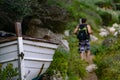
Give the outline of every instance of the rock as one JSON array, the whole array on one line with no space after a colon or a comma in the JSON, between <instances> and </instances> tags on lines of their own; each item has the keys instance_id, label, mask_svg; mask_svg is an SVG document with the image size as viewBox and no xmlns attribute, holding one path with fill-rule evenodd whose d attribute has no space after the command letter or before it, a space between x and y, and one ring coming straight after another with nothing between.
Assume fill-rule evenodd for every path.
<instances>
[{"instance_id":1,"label":"rock","mask_svg":"<svg viewBox=\"0 0 120 80\"><path fill-rule=\"evenodd\" d=\"M27 32L26 31L26 35L30 36L31 37L41 38L53 41L54 43L54 41L60 43L60 39L61 41L63 39L63 35L62 34L58 34L54 33L50 30L46 28L36 27L34 27L34 28L30 30Z\"/></svg>"},{"instance_id":2,"label":"rock","mask_svg":"<svg viewBox=\"0 0 120 80\"><path fill-rule=\"evenodd\" d=\"M61 40L63 46L68 52L70 50L68 41L66 40Z\"/></svg>"},{"instance_id":3,"label":"rock","mask_svg":"<svg viewBox=\"0 0 120 80\"><path fill-rule=\"evenodd\" d=\"M118 27L120 26L116 23L115 23L111 26L115 28Z\"/></svg>"},{"instance_id":4,"label":"rock","mask_svg":"<svg viewBox=\"0 0 120 80\"><path fill-rule=\"evenodd\" d=\"M102 37L104 37L108 35L109 33L106 29L102 28L101 27L99 35Z\"/></svg>"},{"instance_id":5,"label":"rock","mask_svg":"<svg viewBox=\"0 0 120 80\"><path fill-rule=\"evenodd\" d=\"M94 64L90 64L90 65L86 67L86 71L90 73L91 72L92 72L97 69L97 66Z\"/></svg>"},{"instance_id":6,"label":"rock","mask_svg":"<svg viewBox=\"0 0 120 80\"><path fill-rule=\"evenodd\" d=\"M104 37L108 35L109 34L106 30L106 32L101 32L98 34L102 37Z\"/></svg>"},{"instance_id":7,"label":"rock","mask_svg":"<svg viewBox=\"0 0 120 80\"><path fill-rule=\"evenodd\" d=\"M69 51L69 42L68 44L67 40L63 40L64 34L56 33L53 32L47 28L45 28L41 27L42 22L40 21L42 20L36 19L32 19L29 23L29 27L25 34L26 35L31 37L42 38L46 40L47 40L58 43L61 45L64 45L62 46L66 48L65 49ZM65 36L69 36L69 30L66 30L65 32Z\"/></svg>"},{"instance_id":8,"label":"rock","mask_svg":"<svg viewBox=\"0 0 120 80\"><path fill-rule=\"evenodd\" d=\"M99 39L93 35L90 35L91 42L92 41L97 41Z\"/></svg>"},{"instance_id":9,"label":"rock","mask_svg":"<svg viewBox=\"0 0 120 80\"><path fill-rule=\"evenodd\" d=\"M107 30L103 28L102 29L101 27L100 32L106 32Z\"/></svg>"},{"instance_id":10,"label":"rock","mask_svg":"<svg viewBox=\"0 0 120 80\"><path fill-rule=\"evenodd\" d=\"M115 30L115 28L113 27L108 27L108 29L110 33L114 34Z\"/></svg>"},{"instance_id":11,"label":"rock","mask_svg":"<svg viewBox=\"0 0 120 80\"><path fill-rule=\"evenodd\" d=\"M119 33L120 32L115 32L114 35L116 38L117 36Z\"/></svg>"},{"instance_id":12,"label":"rock","mask_svg":"<svg viewBox=\"0 0 120 80\"><path fill-rule=\"evenodd\" d=\"M65 36L69 36L69 30L65 30L64 34Z\"/></svg>"},{"instance_id":13,"label":"rock","mask_svg":"<svg viewBox=\"0 0 120 80\"><path fill-rule=\"evenodd\" d=\"M50 30L46 28L44 28L36 27L35 31L31 32L33 31L29 31L26 35L28 35L32 37L42 38L48 40L53 41L51 42L56 42L60 44L68 51L69 51L69 45L68 41L63 39L63 34L54 33Z\"/></svg>"},{"instance_id":14,"label":"rock","mask_svg":"<svg viewBox=\"0 0 120 80\"><path fill-rule=\"evenodd\" d=\"M63 80L62 76L61 75L60 71L58 71L54 70L53 80Z\"/></svg>"}]
</instances>

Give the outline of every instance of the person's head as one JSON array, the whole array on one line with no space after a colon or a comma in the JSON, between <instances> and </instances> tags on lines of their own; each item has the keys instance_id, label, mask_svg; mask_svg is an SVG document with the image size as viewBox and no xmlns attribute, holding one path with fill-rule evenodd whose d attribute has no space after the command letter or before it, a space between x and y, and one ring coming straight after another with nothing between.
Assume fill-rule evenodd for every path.
<instances>
[{"instance_id":1,"label":"person's head","mask_svg":"<svg viewBox=\"0 0 120 80\"><path fill-rule=\"evenodd\" d=\"M86 23L87 19L86 18L82 18L81 21L82 23Z\"/></svg>"}]
</instances>

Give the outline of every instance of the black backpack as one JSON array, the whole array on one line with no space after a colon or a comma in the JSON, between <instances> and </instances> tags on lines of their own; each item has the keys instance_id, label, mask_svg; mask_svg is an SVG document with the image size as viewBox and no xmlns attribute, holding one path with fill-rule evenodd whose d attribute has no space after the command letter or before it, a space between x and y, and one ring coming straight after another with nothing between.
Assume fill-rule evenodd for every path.
<instances>
[{"instance_id":1,"label":"black backpack","mask_svg":"<svg viewBox=\"0 0 120 80\"><path fill-rule=\"evenodd\" d=\"M87 27L87 24L80 24L79 27L79 31L77 35L77 38L80 40L78 41L83 41L89 39L89 35Z\"/></svg>"}]
</instances>

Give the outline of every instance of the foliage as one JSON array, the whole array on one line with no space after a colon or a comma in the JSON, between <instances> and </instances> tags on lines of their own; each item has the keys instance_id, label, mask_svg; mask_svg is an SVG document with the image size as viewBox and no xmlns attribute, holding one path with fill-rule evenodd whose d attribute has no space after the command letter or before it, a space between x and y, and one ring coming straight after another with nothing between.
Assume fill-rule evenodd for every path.
<instances>
[{"instance_id":1,"label":"foliage","mask_svg":"<svg viewBox=\"0 0 120 80\"><path fill-rule=\"evenodd\" d=\"M62 32L66 29L66 25L65 25L68 19L67 20L68 14L65 9L60 6L61 5L55 5L57 4L55 0L48 1L50 0L46 0L44 4L42 4L35 2L38 4L36 5L33 4L32 7L32 15L36 16L38 18L42 21L43 25L43 27L46 27L54 32L59 33L64 33ZM63 4L59 1L56 1L58 2L60 2L60 4ZM51 2L55 3L53 4L49 3Z\"/></svg>"},{"instance_id":2,"label":"foliage","mask_svg":"<svg viewBox=\"0 0 120 80\"><path fill-rule=\"evenodd\" d=\"M95 55L99 54L100 53L105 53L105 52L107 49L107 47L103 46L105 45L99 44L95 43L97 44L91 44L91 53Z\"/></svg>"},{"instance_id":3,"label":"foliage","mask_svg":"<svg viewBox=\"0 0 120 80\"><path fill-rule=\"evenodd\" d=\"M68 53L63 47L59 47L56 51L54 57L53 56L53 61L50 66L46 73L47 74L51 75L55 75L57 73L53 73L55 72L53 71L58 72L60 71L60 73L64 79L67 75L68 63Z\"/></svg>"},{"instance_id":4,"label":"foliage","mask_svg":"<svg viewBox=\"0 0 120 80\"><path fill-rule=\"evenodd\" d=\"M6 67L2 69L2 65L0 65L0 80L10 80L14 77L18 75L18 69L17 68L13 68L13 64L9 63L9 65L8 63Z\"/></svg>"},{"instance_id":5,"label":"foliage","mask_svg":"<svg viewBox=\"0 0 120 80\"><path fill-rule=\"evenodd\" d=\"M68 38L65 38L69 41L71 50L70 53L67 52L62 48L61 47L56 50L58 51L56 51L54 56L53 61L50 67L46 73L46 74L53 75L55 74L54 71L60 71L61 75L65 78L66 74L67 76L68 74L69 80L77 80L86 76L86 72L85 67L87 65L86 62L82 61L80 58L80 56L78 52L78 47L76 47L78 43L76 38L74 37L76 36L72 36Z\"/></svg>"},{"instance_id":6,"label":"foliage","mask_svg":"<svg viewBox=\"0 0 120 80\"><path fill-rule=\"evenodd\" d=\"M119 54L120 56L119 52L118 54L109 55L111 54L107 55L102 56L104 55L97 57L99 56L96 57L97 59L98 70L96 71L97 75L98 76L100 80L119 80L120 79L119 76L120 76L119 73L120 68L119 67L120 65L119 60L120 60L119 56L120 58Z\"/></svg>"},{"instance_id":7,"label":"foliage","mask_svg":"<svg viewBox=\"0 0 120 80\"><path fill-rule=\"evenodd\" d=\"M120 1L118 0L113 0L114 3L120 3Z\"/></svg>"},{"instance_id":8,"label":"foliage","mask_svg":"<svg viewBox=\"0 0 120 80\"><path fill-rule=\"evenodd\" d=\"M0 23L2 27L1 26L1 30L3 30L9 32L15 32L15 29L14 22L19 21L21 21L23 17L24 16L30 14L31 11L30 6L31 1L29 0L11 0L13 1L9 0L0 0L0 16L1 14L0 19Z\"/></svg>"},{"instance_id":9,"label":"foliage","mask_svg":"<svg viewBox=\"0 0 120 80\"><path fill-rule=\"evenodd\" d=\"M15 0L0 0L0 16L1 14L0 20L1 20L0 22L2 26L2 28L0 28L2 30L10 32L15 32L14 29L14 22L18 21L22 21L24 17L29 16L33 16L30 18L36 18L41 20L43 24L42 28L43 27L46 27L51 30L58 33L62 33L64 30L65 28L66 30L66 25L65 25L66 23L68 14L67 13L64 9L57 5L49 5L47 2L47 0L17 0L19 1ZM28 24L30 23L28 22L27 22ZM30 21L29 19L28 21ZM40 25L39 27L41 27Z\"/></svg>"},{"instance_id":10,"label":"foliage","mask_svg":"<svg viewBox=\"0 0 120 80\"><path fill-rule=\"evenodd\" d=\"M28 13L30 13L27 11L30 11L29 6L30 8L29 3L30 0L11 0L13 1L9 0L0 0L0 10L6 14L7 14L7 16L13 19L13 17L15 21L16 20L21 19L21 17L27 14Z\"/></svg>"},{"instance_id":11,"label":"foliage","mask_svg":"<svg viewBox=\"0 0 120 80\"><path fill-rule=\"evenodd\" d=\"M120 3L116 4L116 10L120 10L120 4L118 4Z\"/></svg>"},{"instance_id":12,"label":"foliage","mask_svg":"<svg viewBox=\"0 0 120 80\"><path fill-rule=\"evenodd\" d=\"M99 14L98 16L98 13L96 9L96 6L95 5L91 5L88 3L86 3L82 0L72 0L69 4L69 5L66 4L65 10L66 8L70 15L69 18L70 19L69 23L71 23L71 24L72 25L68 27L71 29L71 27L76 27L75 26L78 24L79 24L79 19L84 17L88 19L88 22L94 30L95 31L97 31L98 26L96 25L100 25L102 23L102 19L101 18ZM75 25L72 24L74 22L75 23L76 21L76 25L74 24Z\"/></svg>"},{"instance_id":13,"label":"foliage","mask_svg":"<svg viewBox=\"0 0 120 80\"><path fill-rule=\"evenodd\" d=\"M94 9L94 12L98 11L97 12L100 17L99 19L99 21L101 17L102 21L102 24L100 25L110 25L116 22L118 23L119 21L119 13L118 13L115 11L117 6L116 7L116 3L112 0L104 0L106 1L100 0L92 0L94 1L92 1L86 0L82 2L85 2L84 5L85 3L91 7L89 8L93 8L93 10L90 11L93 11ZM110 16L110 20L108 17L106 16ZM95 19L93 17L92 15L92 19ZM91 4L91 5L88 4L92 3ZM97 19L99 18L97 17L96 17Z\"/></svg>"},{"instance_id":14,"label":"foliage","mask_svg":"<svg viewBox=\"0 0 120 80\"><path fill-rule=\"evenodd\" d=\"M98 68L96 71L97 75L100 80L119 80L120 78L120 73L119 75L120 71L119 73L120 69L120 66L119 68L120 64L119 62L120 60L120 55L119 57L120 53L119 54L120 50L120 43L119 38L116 42L115 41L113 46L112 44L112 46L107 48L107 50L103 52L101 50L101 53L97 54L96 58L95 58L94 62L97 64Z\"/></svg>"},{"instance_id":15,"label":"foliage","mask_svg":"<svg viewBox=\"0 0 120 80\"><path fill-rule=\"evenodd\" d=\"M86 74L85 68L86 64L85 62L80 60L78 50L78 42L75 36L72 35L73 30L76 25L79 24L79 19L83 17L87 18L89 23L94 31L98 31L99 25L110 25L116 22L120 22L120 12L116 12L115 9L116 7L119 8L119 0L91 0L43 0L0 0L0 22L1 26L0 29L10 29L14 30L12 26L13 26L14 21L18 20L22 20L24 16L31 16L35 18L39 18L42 22L43 23L42 27L45 27L50 29L55 32L62 32L67 28L69 28L71 32L70 36L68 40L70 44L70 53L66 52L63 48L59 48L56 52L53 58L55 58L54 59L48 71L46 72L51 75L53 75L54 74L54 70L59 71L62 75L64 78L67 74L70 78L70 80L77 80L80 78L84 77ZM106 47L100 44L92 44L92 45L91 49L92 53L96 55L95 62L98 66L99 67L97 71L98 77L102 80L119 80L119 67L117 66L120 66L119 62L119 55L115 54L117 53L119 54L120 43L118 42L113 45L115 46L107 47ZM8 27L3 27L3 26L7 26ZM3 77L6 75L2 76Z\"/></svg>"},{"instance_id":16,"label":"foliage","mask_svg":"<svg viewBox=\"0 0 120 80\"><path fill-rule=\"evenodd\" d=\"M63 7L63 9L66 5L66 3L70 2L67 0L56 0L58 1L54 0L47 0L47 3L50 5L54 5ZM54 3L55 4L53 4L53 3Z\"/></svg>"},{"instance_id":17,"label":"foliage","mask_svg":"<svg viewBox=\"0 0 120 80\"><path fill-rule=\"evenodd\" d=\"M0 13L2 16L0 17L1 21L0 22L2 26L0 29L4 29L5 30L14 32L12 31L13 27L10 28L9 26L14 26L13 22L14 23L17 20L21 20L25 17L23 16L34 16L42 21L43 25L42 27L46 27L50 29L55 32L62 33L63 33L65 29L76 26L71 23L74 22L78 23L76 25L79 23L79 18L86 17L88 20L88 22L92 27L94 31L98 31L97 30L96 26L97 27L102 24L102 22L106 24L104 25L108 25L117 21L118 22L119 20L119 14L118 13L112 14L104 12L101 10L96 11L98 7L94 4L98 4L96 3L101 2L103 1L101 0L95 0L91 1L87 0L56 0L21 0L17 1L15 0L9 1L11 0L1 0L0 3ZM114 7L112 0L107 0L102 2L104 2L104 3L109 5L113 7ZM107 15L105 14L110 14L110 21L108 17L105 16ZM69 24L70 22L72 26L67 25L65 24ZM98 14L99 12L101 13L100 15ZM105 18L105 19L103 18L104 16ZM4 25L5 27L5 28L3 27ZM108 21L107 23L105 22Z\"/></svg>"},{"instance_id":18,"label":"foliage","mask_svg":"<svg viewBox=\"0 0 120 80\"><path fill-rule=\"evenodd\" d=\"M115 9L116 8L115 5L112 0L108 0L104 1L97 1L95 4L102 8Z\"/></svg>"},{"instance_id":19,"label":"foliage","mask_svg":"<svg viewBox=\"0 0 120 80\"><path fill-rule=\"evenodd\" d=\"M107 10L98 8L98 12L102 19L103 23L103 25L107 25L106 26L110 25L114 23L118 23L119 21L119 13L111 10Z\"/></svg>"},{"instance_id":20,"label":"foliage","mask_svg":"<svg viewBox=\"0 0 120 80\"><path fill-rule=\"evenodd\" d=\"M102 24L107 26L109 24L111 23L109 22L112 21L112 15L106 12L101 12L100 14L102 18L103 22L104 23ZM109 19L110 21L108 21ZM108 15L110 16L107 16Z\"/></svg>"},{"instance_id":21,"label":"foliage","mask_svg":"<svg viewBox=\"0 0 120 80\"><path fill-rule=\"evenodd\" d=\"M70 80L73 80L71 79L76 80L78 79L73 79L74 78L79 78L79 79L85 77L86 76L86 72L85 67L87 64L83 61L80 59L80 55L79 54L77 44L78 46L78 40L74 37L76 36L71 35L73 36L70 36L68 40L70 44L70 51L71 49L68 63L69 67L68 68L68 75L70 78Z\"/></svg>"}]
</instances>

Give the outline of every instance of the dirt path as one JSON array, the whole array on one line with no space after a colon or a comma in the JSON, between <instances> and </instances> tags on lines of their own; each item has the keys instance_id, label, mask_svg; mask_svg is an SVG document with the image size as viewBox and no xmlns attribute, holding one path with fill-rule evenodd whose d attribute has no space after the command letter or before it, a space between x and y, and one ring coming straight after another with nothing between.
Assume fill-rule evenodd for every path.
<instances>
[{"instance_id":1,"label":"dirt path","mask_svg":"<svg viewBox=\"0 0 120 80\"><path fill-rule=\"evenodd\" d=\"M84 80L98 80L98 79L95 72L94 71L92 72L87 72L87 75ZM89 62L88 60L89 64L88 66L94 64L92 60L94 57L95 56L91 56Z\"/></svg>"},{"instance_id":2,"label":"dirt path","mask_svg":"<svg viewBox=\"0 0 120 80\"><path fill-rule=\"evenodd\" d=\"M98 79L95 72L91 72L90 74L89 72L84 80L98 80Z\"/></svg>"}]
</instances>

